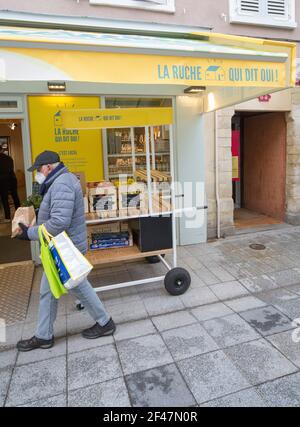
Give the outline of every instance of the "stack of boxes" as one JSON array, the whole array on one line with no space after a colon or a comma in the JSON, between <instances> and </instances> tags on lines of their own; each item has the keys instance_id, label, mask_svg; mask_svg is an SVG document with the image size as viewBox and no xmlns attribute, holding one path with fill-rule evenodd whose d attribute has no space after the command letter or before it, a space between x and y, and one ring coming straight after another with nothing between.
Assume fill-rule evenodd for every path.
<instances>
[{"instance_id":1,"label":"stack of boxes","mask_svg":"<svg viewBox=\"0 0 300 427\"><path fill-rule=\"evenodd\" d=\"M133 245L133 241L132 234L129 228L127 223L116 222L112 223L97 225L88 227L88 242L89 250L95 250L113 248L120 248L129 247Z\"/></svg>"},{"instance_id":2,"label":"stack of boxes","mask_svg":"<svg viewBox=\"0 0 300 427\"><path fill-rule=\"evenodd\" d=\"M117 188L112 182L103 182L97 183L87 183L86 194L84 197L85 213L95 214L96 217L101 218L113 218L144 214L148 212L146 187L144 183L133 183L121 182Z\"/></svg>"},{"instance_id":3,"label":"stack of boxes","mask_svg":"<svg viewBox=\"0 0 300 427\"><path fill-rule=\"evenodd\" d=\"M99 218L106 218L117 217L117 189L112 183L108 182L100 182L95 187L94 183L90 183L88 193L89 211L92 213L96 213Z\"/></svg>"}]
</instances>

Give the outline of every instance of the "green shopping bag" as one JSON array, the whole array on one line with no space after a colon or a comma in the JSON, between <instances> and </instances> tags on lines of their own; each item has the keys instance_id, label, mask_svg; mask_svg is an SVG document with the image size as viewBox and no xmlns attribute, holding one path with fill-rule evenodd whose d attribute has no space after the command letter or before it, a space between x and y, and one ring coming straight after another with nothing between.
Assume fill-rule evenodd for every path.
<instances>
[{"instance_id":1,"label":"green shopping bag","mask_svg":"<svg viewBox=\"0 0 300 427\"><path fill-rule=\"evenodd\" d=\"M62 284L49 248L49 244L51 236L47 231L44 225L40 225L38 229L39 241L40 241L41 251L40 256L44 271L49 283L51 291L53 295L58 300L62 295L67 293L66 288Z\"/></svg>"}]
</instances>

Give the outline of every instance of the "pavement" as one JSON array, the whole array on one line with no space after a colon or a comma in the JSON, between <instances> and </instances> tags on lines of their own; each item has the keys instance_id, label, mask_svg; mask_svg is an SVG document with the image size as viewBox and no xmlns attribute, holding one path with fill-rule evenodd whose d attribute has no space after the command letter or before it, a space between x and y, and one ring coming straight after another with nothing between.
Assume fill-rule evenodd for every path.
<instances>
[{"instance_id":1,"label":"pavement","mask_svg":"<svg viewBox=\"0 0 300 427\"><path fill-rule=\"evenodd\" d=\"M101 298L117 325L116 335L89 341L82 338L79 332L94 323L85 311L77 311L71 294L61 299L55 327L56 344L51 350L38 350L27 353L18 353L14 345L19 339L33 336L38 311L40 267L36 271L26 320L7 327L7 342L0 347L0 406L101 406L105 407L148 406L188 407L250 406L300 406L300 330L294 320L300 318L300 227L288 227L259 233L235 236L210 243L178 248L179 265L188 269L192 278L192 286L185 295L174 297L166 293L163 282L101 293ZM165 271L163 264L150 265L142 261L94 271L90 279L94 286L158 275ZM248 246L254 243L265 244L265 250L253 250Z\"/></svg>"}]
</instances>

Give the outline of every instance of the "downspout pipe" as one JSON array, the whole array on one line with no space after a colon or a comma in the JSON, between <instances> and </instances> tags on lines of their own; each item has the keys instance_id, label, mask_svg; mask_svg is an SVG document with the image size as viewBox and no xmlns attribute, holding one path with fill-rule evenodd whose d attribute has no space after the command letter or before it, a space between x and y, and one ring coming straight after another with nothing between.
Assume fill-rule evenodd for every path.
<instances>
[{"instance_id":1,"label":"downspout pipe","mask_svg":"<svg viewBox=\"0 0 300 427\"><path fill-rule=\"evenodd\" d=\"M217 219L217 238L220 239L221 235L221 225L220 220L221 222L220 205L219 184L219 165L218 134L219 134L218 130L218 115L217 111L215 111L214 115L215 121L214 119L215 129L215 182L216 187L215 189L216 193L216 197Z\"/></svg>"}]
</instances>

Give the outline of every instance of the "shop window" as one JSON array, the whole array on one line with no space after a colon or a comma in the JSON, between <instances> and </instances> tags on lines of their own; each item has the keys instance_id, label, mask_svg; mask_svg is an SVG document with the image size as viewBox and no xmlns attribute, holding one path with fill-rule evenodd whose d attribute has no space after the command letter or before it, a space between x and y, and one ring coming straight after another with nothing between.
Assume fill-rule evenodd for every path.
<instances>
[{"instance_id":1,"label":"shop window","mask_svg":"<svg viewBox=\"0 0 300 427\"><path fill-rule=\"evenodd\" d=\"M117 180L119 174L126 174L130 178L134 178L137 172L141 172L146 171L146 136L144 127L135 127L133 128L120 128L108 129L105 133L106 145L104 146L105 172L107 178L111 181ZM168 126L154 126L149 129L151 169L155 170L161 174L170 174L170 138ZM152 98L106 97L105 102L105 108L147 108L172 107L172 98Z\"/></svg>"},{"instance_id":2,"label":"shop window","mask_svg":"<svg viewBox=\"0 0 300 427\"><path fill-rule=\"evenodd\" d=\"M298 27L295 18L295 0L230 0L230 23L241 23L253 25L257 25L277 27L292 28Z\"/></svg>"},{"instance_id":3,"label":"shop window","mask_svg":"<svg viewBox=\"0 0 300 427\"><path fill-rule=\"evenodd\" d=\"M90 0L90 4L95 5L109 6L130 8L141 9L153 11L162 12L175 13L175 0Z\"/></svg>"}]
</instances>

